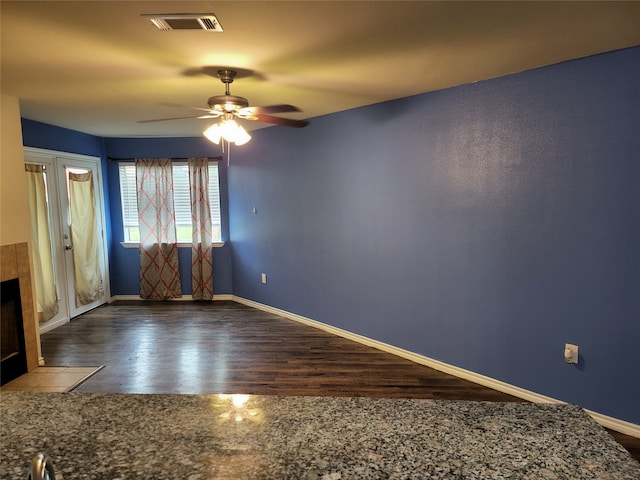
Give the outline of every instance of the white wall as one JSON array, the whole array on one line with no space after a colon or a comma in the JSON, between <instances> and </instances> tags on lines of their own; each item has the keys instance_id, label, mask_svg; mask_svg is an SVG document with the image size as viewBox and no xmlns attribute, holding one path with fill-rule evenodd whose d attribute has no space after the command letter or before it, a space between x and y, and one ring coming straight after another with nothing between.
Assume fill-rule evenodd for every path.
<instances>
[{"instance_id":1,"label":"white wall","mask_svg":"<svg viewBox=\"0 0 640 480\"><path fill-rule=\"evenodd\" d=\"M19 103L17 98L2 93L0 104L1 109L0 152L0 245L8 245L30 241L30 230L27 189L24 171L24 161L22 135Z\"/></svg>"}]
</instances>

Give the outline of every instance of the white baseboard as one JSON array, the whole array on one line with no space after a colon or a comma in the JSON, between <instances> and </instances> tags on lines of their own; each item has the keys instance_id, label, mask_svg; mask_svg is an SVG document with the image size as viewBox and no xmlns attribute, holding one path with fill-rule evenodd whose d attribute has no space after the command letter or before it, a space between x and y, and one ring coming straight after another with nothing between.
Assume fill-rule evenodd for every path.
<instances>
[{"instance_id":1,"label":"white baseboard","mask_svg":"<svg viewBox=\"0 0 640 480\"><path fill-rule=\"evenodd\" d=\"M39 324L39 334L43 334L55 329L69 322L70 321L68 317L65 317L53 322L50 321Z\"/></svg>"},{"instance_id":2,"label":"white baseboard","mask_svg":"<svg viewBox=\"0 0 640 480\"><path fill-rule=\"evenodd\" d=\"M467 380L534 403L543 403L564 404L565 402L546 396L455 366L412 352L357 334L283 310L240 297L231 295L232 299L239 303L295 321L377 349L435 369L462 379ZM598 423L604 427L635 437L640 438L640 425L638 425L585 409L588 414Z\"/></svg>"},{"instance_id":3,"label":"white baseboard","mask_svg":"<svg viewBox=\"0 0 640 480\"><path fill-rule=\"evenodd\" d=\"M218 295L214 294L214 301L232 301L234 298L234 296L230 294L220 294Z\"/></svg>"},{"instance_id":4,"label":"white baseboard","mask_svg":"<svg viewBox=\"0 0 640 480\"><path fill-rule=\"evenodd\" d=\"M595 421L604 427L636 438L640 438L640 425L635 424L586 409L584 409Z\"/></svg>"},{"instance_id":5,"label":"white baseboard","mask_svg":"<svg viewBox=\"0 0 640 480\"><path fill-rule=\"evenodd\" d=\"M129 300L144 301L156 301L152 300L143 299L137 295L116 295L109 298L108 303L111 303L115 301ZM226 300L230 301L234 299L233 295L229 294L220 294L218 295L214 294L213 301L222 301ZM184 295L178 298L167 299L166 301L191 301L193 300L191 295Z\"/></svg>"}]
</instances>

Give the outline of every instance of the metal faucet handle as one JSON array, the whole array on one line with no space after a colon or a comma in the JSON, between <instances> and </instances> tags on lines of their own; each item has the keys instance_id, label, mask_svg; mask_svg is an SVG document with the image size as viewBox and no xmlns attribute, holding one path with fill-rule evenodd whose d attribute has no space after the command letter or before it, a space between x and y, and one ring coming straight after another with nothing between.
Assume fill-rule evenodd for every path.
<instances>
[{"instance_id":1,"label":"metal faucet handle","mask_svg":"<svg viewBox=\"0 0 640 480\"><path fill-rule=\"evenodd\" d=\"M29 472L26 480L55 480L55 475L53 466L44 453L37 453L32 460Z\"/></svg>"}]
</instances>

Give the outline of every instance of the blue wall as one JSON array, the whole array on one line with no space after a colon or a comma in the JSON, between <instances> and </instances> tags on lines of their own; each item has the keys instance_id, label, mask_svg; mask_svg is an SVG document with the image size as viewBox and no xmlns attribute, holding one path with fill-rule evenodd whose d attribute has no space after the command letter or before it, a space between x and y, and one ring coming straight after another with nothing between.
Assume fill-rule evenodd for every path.
<instances>
[{"instance_id":1,"label":"blue wall","mask_svg":"<svg viewBox=\"0 0 640 480\"><path fill-rule=\"evenodd\" d=\"M107 167L109 183L108 199L111 205L111 216L113 241L111 252L110 268L112 295L139 295L139 249L126 249L120 245L123 240L122 216L118 167L118 161L109 161ZM139 157L152 158L176 157L180 158L204 156L211 157L220 155L219 149L204 138L105 138L104 143L107 157L131 159ZM227 243L222 247L213 249L214 294L232 294L231 248L229 239L226 162L219 161L219 170L222 222L222 238ZM179 260L182 290L182 294L191 294L191 247L180 247L179 252Z\"/></svg>"},{"instance_id":2,"label":"blue wall","mask_svg":"<svg viewBox=\"0 0 640 480\"><path fill-rule=\"evenodd\" d=\"M222 209L229 209L229 225L222 225L226 247L214 250L216 293L230 293L293 312L607 415L640 424L640 166L640 48L633 48L314 119L307 129L270 128L252 132L253 142L233 150L229 172L221 161ZM110 256L111 288L114 295L138 294L138 251L121 247L122 229L117 163L103 161L110 157L216 156L210 144L201 138L147 139L104 139L26 120L22 121L25 145L102 157L112 235ZM565 365L561 353L565 342L580 345L580 365ZM190 274L182 271L185 294L190 292ZM180 251L180 261L187 265L189 249ZM269 274L267 286L259 283L262 272Z\"/></svg>"},{"instance_id":3,"label":"blue wall","mask_svg":"<svg viewBox=\"0 0 640 480\"><path fill-rule=\"evenodd\" d=\"M640 94L640 48L633 48L313 119L308 129L271 128L253 132L253 141L233 152L228 176L234 294L354 332L542 394L640 425ZM563 349L566 342L580 345L580 365L564 364ZM259 283L262 272L268 273L268 285Z\"/></svg>"},{"instance_id":4,"label":"blue wall","mask_svg":"<svg viewBox=\"0 0 640 480\"><path fill-rule=\"evenodd\" d=\"M56 126L42 123L26 119L22 119L22 124L23 144L30 147L46 149L91 156L103 158L103 151L102 138Z\"/></svg>"}]
</instances>

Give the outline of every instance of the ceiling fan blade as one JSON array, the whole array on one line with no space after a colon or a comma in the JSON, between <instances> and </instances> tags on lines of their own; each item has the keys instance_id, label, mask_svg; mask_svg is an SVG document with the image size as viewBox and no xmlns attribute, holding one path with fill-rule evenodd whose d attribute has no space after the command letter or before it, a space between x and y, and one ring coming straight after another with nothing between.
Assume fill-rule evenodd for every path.
<instances>
[{"instance_id":1,"label":"ceiling fan blade","mask_svg":"<svg viewBox=\"0 0 640 480\"><path fill-rule=\"evenodd\" d=\"M169 102L164 102L157 105L162 106L173 108L180 108L192 110L207 111L207 112L211 109L202 107L197 107Z\"/></svg>"},{"instance_id":2,"label":"ceiling fan blade","mask_svg":"<svg viewBox=\"0 0 640 480\"><path fill-rule=\"evenodd\" d=\"M259 106L247 107L240 109L239 114L244 115L250 116L261 115L267 115L276 113L295 112L300 112L299 108L291 105L285 104L278 105L264 106Z\"/></svg>"},{"instance_id":3,"label":"ceiling fan blade","mask_svg":"<svg viewBox=\"0 0 640 480\"><path fill-rule=\"evenodd\" d=\"M199 119L216 118L220 115L196 115L195 116L191 116L175 117L158 119L142 120L136 122L138 123L149 123L167 121L186 119Z\"/></svg>"},{"instance_id":4,"label":"ceiling fan blade","mask_svg":"<svg viewBox=\"0 0 640 480\"><path fill-rule=\"evenodd\" d=\"M298 120L279 117L268 115L257 114L255 116L257 121L279 125L297 128L301 128L305 127L309 125L309 121L305 120Z\"/></svg>"}]
</instances>

